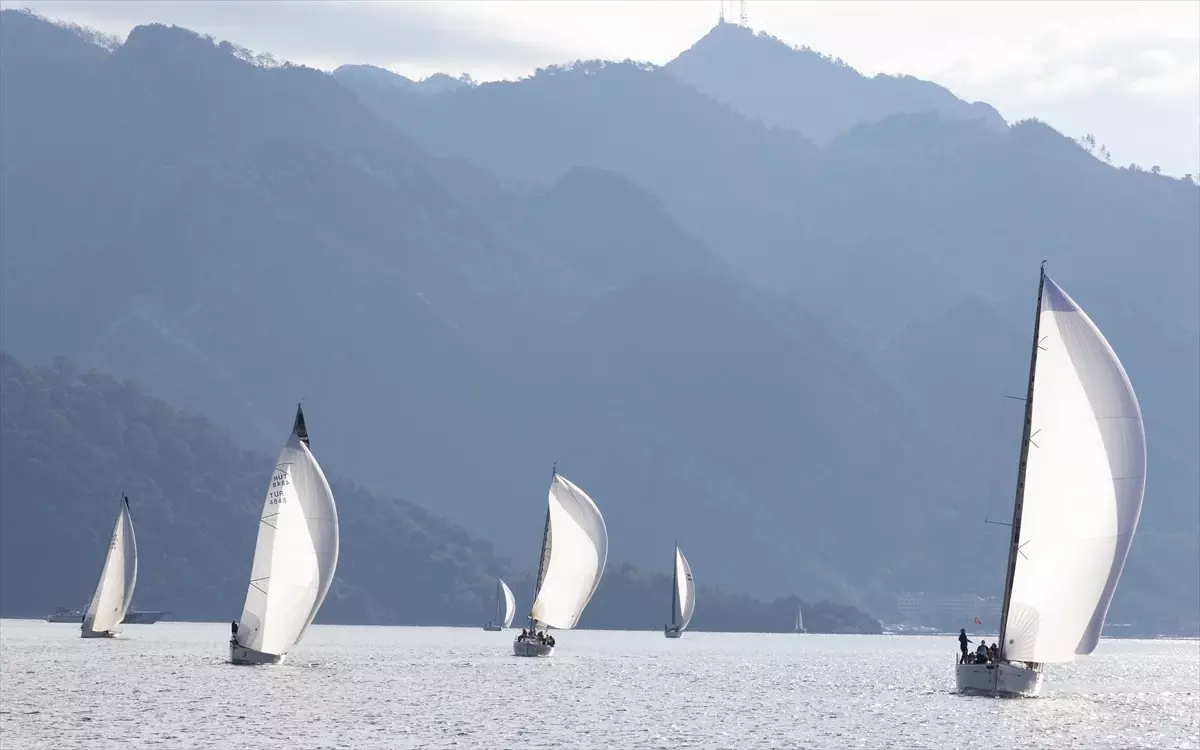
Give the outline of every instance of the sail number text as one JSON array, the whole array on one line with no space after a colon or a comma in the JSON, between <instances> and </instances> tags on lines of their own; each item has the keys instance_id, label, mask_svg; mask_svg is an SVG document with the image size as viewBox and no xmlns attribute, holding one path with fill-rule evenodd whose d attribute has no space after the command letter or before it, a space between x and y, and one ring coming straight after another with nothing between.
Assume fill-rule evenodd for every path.
<instances>
[{"instance_id":1,"label":"sail number text","mask_svg":"<svg viewBox=\"0 0 1200 750\"><path fill-rule=\"evenodd\" d=\"M283 504L287 501L285 489L290 483L287 473L281 472L273 475L268 496L268 503L272 505Z\"/></svg>"}]
</instances>

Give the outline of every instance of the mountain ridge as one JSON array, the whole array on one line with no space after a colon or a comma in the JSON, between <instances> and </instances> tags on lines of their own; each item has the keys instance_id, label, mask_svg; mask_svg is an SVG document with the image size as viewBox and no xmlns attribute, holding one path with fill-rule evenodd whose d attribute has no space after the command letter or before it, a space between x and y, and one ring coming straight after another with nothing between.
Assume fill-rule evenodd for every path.
<instances>
[{"instance_id":1,"label":"mountain ridge","mask_svg":"<svg viewBox=\"0 0 1200 750\"><path fill-rule=\"evenodd\" d=\"M985 593L1001 587L1004 535L973 531L1015 466L1020 417L1000 397L1021 387L1024 353L1007 351L1027 336L1037 262L1044 256L1121 352L1143 399L1155 464L1142 525L1113 612L1171 620L1200 600L1200 574L1191 576L1196 520L1189 389L1195 333L1187 324L1197 190L1163 177L1112 169L1044 125L1026 122L998 132L985 125L918 112L857 126L823 147L734 111L657 68L593 63L550 69L521 82L464 87L440 94L334 90L338 77L257 66L210 40L211 52L186 57L202 70L156 66L152 54L74 63L79 53L65 50L52 73L0 44L0 75L26 97L23 108L0 110L0 186L6 196L26 190L25 210L6 215L2 331L6 348L35 363L61 354L138 381L150 392L218 420L248 449L275 449L275 415L301 395L322 403L322 455L379 494L429 498L436 511L515 556L535 546L541 527L518 513L555 459L605 504L615 558L653 567L677 534L710 581L770 600L793 592L860 605L888 618L898 592ZM155 103L180 101L183 113L256 98L281 102L301 126L231 111L226 125L161 132ZM93 130L64 145L47 138L64 114ZM114 96L82 101L63 94L90 79L106 80ZM167 150L154 159L111 160L107 154L137 153L143 137ZM1170 275L1157 279L1129 261L1130 246ZM76 205L107 223L73 222ZM57 202L28 194L35 178ZM1168 563L1183 572L1168 584L1159 573ZM158 45L189 31L158 29Z\"/></svg>"},{"instance_id":2,"label":"mountain ridge","mask_svg":"<svg viewBox=\"0 0 1200 750\"><path fill-rule=\"evenodd\" d=\"M880 121L894 114L929 112L956 119L979 120L992 128L1003 129L1007 124L993 106L980 102L965 102L940 85L905 75L865 77L846 63L806 47L795 47L763 31L756 33L744 26L722 22L667 64L664 69L700 91L770 126L789 128L823 145L858 125Z\"/></svg>"}]
</instances>

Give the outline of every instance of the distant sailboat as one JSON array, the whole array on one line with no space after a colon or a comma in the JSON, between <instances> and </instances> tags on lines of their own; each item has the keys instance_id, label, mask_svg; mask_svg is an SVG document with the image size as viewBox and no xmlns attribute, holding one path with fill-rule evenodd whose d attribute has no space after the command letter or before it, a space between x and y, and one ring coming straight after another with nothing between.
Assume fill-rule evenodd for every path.
<instances>
[{"instance_id":1,"label":"distant sailboat","mask_svg":"<svg viewBox=\"0 0 1200 750\"><path fill-rule=\"evenodd\" d=\"M123 495L99 581L82 621L81 638L111 638L119 634L118 625L123 621L131 603L137 576L137 552L136 539L131 518L128 498Z\"/></svg>"},{"instance_id":2,"label":"distant sailboat","mask_svg":"<svg viewBox=\"0 0 1200 750\"><path fill-rule=\"evenodd\" d=\"M695 587L690 567L680 548L676 544L674 559L672 589L671 623L664 628L664 633L667 638L679 638L690 622L695 609Z\"/></svg>"},{"instance_id":3,"label":"distant sailboat","mask_svg":"<svg viewBox=\"0 0 1200 750\"><path fill-rule=\"evenodd\" d=\"M956 684L960 692L1015 696L1037 696L1043 684L1043 664L1068 662L1095 649L1138 522L1145 488L1146 444L1139 404L1124 368L1104 337L1080 307L1042 270L1040 281L1000 631L1000 657L996 662L956 666Z\"/></svg>"},{"instance_id":4,"label":"distant sailboat","mask_svg":"<svg viewBox=\"0 0 1200 750\"><path fill-rule=\"evenodd\" d=\"M541 555L534 598L530 615L530 638L516 638L513 647L515 656L550 656L554 649L553 638L541 643L531 636L540 626L566 630L574 627L596 589L603 573L607 555L608 538L604 520L597 506L585 492L555 471L552 475Z\"/></svg>"},{"instance_id":5,"label":"distant sailboat","mask_svg":"<svg viewBox=\"0 0 1200 750\"><path fill-rule=\"evenodd\" d=\"M804 626L802 611L802 604L798 603L797 606L797 610L796 619L794 627L794 632L799 633L805 633L807 632Z\"/></svg>"},{"instance_id":6,"label":"distant sailboat","mask_svg":"<svg viewBox=\"0 0 1200 750\"><path fill-rule=\"evenodd\" d=\"M485 631L494 632L508 628L514 618L516 609L514 597L510 589L502 579L497 579L496 604L496 611L495 618L483 627Z\"/></svg>"},{"instance_id":7,"label":"distant sailboat","mask_svg":"<svg viewBox=\"0 0 1200 750\"><path fill-rule=\"evenodd\" d=\"M315 617L332 583L339 552L339 530L335 501L327 480L311 451L302 409L298 406L292 433L278 457L263 506L248 590L243 611L230 642L230 661L236 664L282 663L288 650L299 641Z\"/></svg>"}]
</instances>

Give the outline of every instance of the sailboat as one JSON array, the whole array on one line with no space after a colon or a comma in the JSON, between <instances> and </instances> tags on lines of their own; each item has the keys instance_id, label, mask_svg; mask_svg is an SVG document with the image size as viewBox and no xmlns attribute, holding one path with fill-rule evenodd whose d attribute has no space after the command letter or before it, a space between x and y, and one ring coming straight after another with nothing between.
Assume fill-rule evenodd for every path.
<instances>
[{"instance_id":1,"label":"sailboat","mask_svg":"<svg viewBox=\"0 0 1200 750\"><path fill-rule=\"evenodd\" d=\"M1125 370L1106 339L1075 301L1044 273L1044 262L1040 278L999 638L1000 658L990 663L957 665L956 681L959 692L1011 696L1037 696L1043 685L1043 665L1070 662L1077 656L1090 654L1096 647L1137 526L1145 489L1146 445L1140 406Z\"/></svg>"},{"instance_id":2,"label":"sailboat","mask_svg":"<svg viewBox=\"0 0 1200 750\"><path fill-rule=\"evenodd\" d=\"M81 626L81 638L112 638L119 634L118 625L123 621L131 603L137 576L137 554L136 539L131 518L128 498L123 496L98 584L89 605L84 614Z\"/></svg>"},{"instance_id":3,"label":"sailboat","mask_svg":"<svg viewBox=\"0 0 1200 750\"><path fill-rule=\"evenodd\" d=\"M797 603L797 613L794 628L794 632L799 633L807 633L803 623L802 608L802 603Z\"/></svg>"},{"instance_id":4,"label":"sailboat","mask_svg":"<svg viewBox=\"0 0 1200 750\"><path fill-rule=\"evenodd\" d=\"M664 633L667 638L679 638L689 623L694 612L695 602L695 587L690 567L680 548L676 544L675 549L673 571L671 617L671 623L664 627Z\"/></svg>"},{"instance_id":5,"label":"sailboat","mask_svg":"<svg viewBox=\"0 0 1200 750\"><path fill-rule=\"evenodd\" d=\"M484 626L484 630L491 632L500 631L510 626L516 612L515 600L511 590L503 580L497 579L496 613L495 618Z\"/></svg>"},{"instance_id":6,"label":"sailboat","mask_svg":"<svg viewBox=\"0 0 1200 750\"><path fill-rule=\"evenodd\" d=\"M604 520L597 506L584 491L559 474L555 468L552 473L542 547L534 598L529 617L530 625L528 637L518 636L513 645L514 655L527 657L548 656L554 652L554 640L549 635L544 642L533 637L539 626L565 630L573 628L593 595L603 573L607 556L608 538Z\"/></svg>"},{"instance_id":7,"label":"sailboat","mask_svg":"<svg viewBox=\"0 0 1200 750\"><path fill-rule=\"evenodd\" d=\"M292 433L280 452L264 501L248 589L241 618L234 625L230 646L230 661L235 664L270 664L283 662L289 649L299 642L316 615L331 586L339 554L338 518L334 498L326 478L311 451L302 408L298 405Z\"/></svg>"}]
</instances>

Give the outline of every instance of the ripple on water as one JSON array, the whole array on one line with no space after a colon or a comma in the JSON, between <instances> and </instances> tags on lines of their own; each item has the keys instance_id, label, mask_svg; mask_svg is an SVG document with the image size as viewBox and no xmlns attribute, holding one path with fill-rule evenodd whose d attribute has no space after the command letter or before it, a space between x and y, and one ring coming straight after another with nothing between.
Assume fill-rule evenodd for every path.
<instances>
[{"instance_id":1,"label":"ripple on water","mask_svg":"<svg viewBox=\"0 0 1200 750\"><path fill-rule=\"evenodd\" d=\"M1094 657L1050 670L1045 698L1016 701L953 695L953 639L837 636L691 634L669 641L659 633L563 632L554 658L521 659L511 656L511 634L468 629L313 627L286 665L238 669L224 662L225 624L166 623L131 628L122 642L83 640L68 629L36 621L4 621L0 630L0 736L13 748L197 747L202 748L434 747L612 748L1064 748L1197 747L1200 734L1200 653L1195 642L1105 641Z\"/></svg>"}]
</instances>

